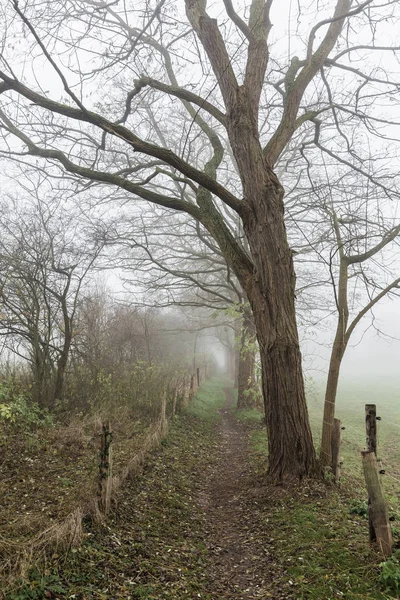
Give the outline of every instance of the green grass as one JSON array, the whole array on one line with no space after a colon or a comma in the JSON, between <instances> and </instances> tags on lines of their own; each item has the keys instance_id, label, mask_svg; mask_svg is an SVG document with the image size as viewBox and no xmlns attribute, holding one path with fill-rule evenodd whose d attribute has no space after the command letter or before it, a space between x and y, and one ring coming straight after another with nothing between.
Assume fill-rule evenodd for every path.
<instances>
[{"instance_id":1,"label":"green grass","mask_svg":"<svg viewBox=\"0 0 400 600\"><path fill-rule=\"evenodd\" d=\"M259 410L254 408L252 409L242 409L238 411L237 412L237 418L242 421L246 421L263 422L264 420L264 416L262 412Z\"/></svg>"},{"instance_id":2,"label":"green grass","mask_svg":"<svg viewBox=\"0 0 400 600\"><path fill-rule=\"evenodd\" d=\"M259 458L259 469L265 471L266 465L266 461L268 454L266 429L263 412L255 408L253 409L243 409L236 412L236 417L240 422L247 423L250 428L251 428L250 435L251 450L255 456Z\"/></svg>"},{"instance_id":3,"label":"green grass","mask_svg":"<svg viewBox=\"0 0 400 600\"><path fill-rule=\"evenodd\" d=\"M364 404L376 402L378 415L382 416L382 421L378 423L378 455L382 456L383 465L390 465L390 477L383 476L383 483L388 502L390 515L394 518L393 525L394 541L399 545L400 537L399 503L400 455L400 402L396 402L398 395L390 397L390 391L385 394L371 388L357 391L355 387L348 389L344 388L338 398L337 413L343 424L341 456L343 463L341 485L336 487L328 483L307 483L300 486L294 495L283 491L281 499L265 509L265 525L272 528L271 536L279 562L286 564L287 577L295 597L299 599L330 600L341 598L348 600L381 600L400 597L396 592L387 591L382 573L386 569L380 565L383 559L368 543L368 521L364 513L353 508L363 506L367 498L362 470L360 453L365 444ZM259 473L266 473L267 442L264 427L260 425L262 414L257 411L240 411L237 418L251 426L252 459ZM323 393L309 400L310 421L317 447L319 446L323 407ZM394 569L396 576L392 578L395 582L400 578L400 566L390 564L389 572Z\"/></svg>"},{"instance_id":4,"label":"green grass","mask_svg":"<svg viewBox=\"0 0 400 600\"><path fill-rule=\"evenodd\" d=\"M365 487L361 461L361 451L365 449L366 436L365 431L365 403L377 404L377 413L382 419L378 424L378 444L377 455L382 461L382 468L387 472L382 478L382 484L388 496L389 505L392 511L399 507L398 491L400 484L400 412L399 391L390 385L377 387L372 384L367 385L360 383L358 384L342 384L338 394L335 414L342 422L343 427L342 436L341 458L343 463L342 474L343 485L354 488L357 493L365 496ZM310 420L314 438L317 447L319 449L323 414L323 386L317 386L317 392L309 403Z\"/></svg>"},{"instance_id":5,"label":"green grass","mask_svg":"<svg viewBox=\"0 0 400 600\"><path fill-rule=\"evenodd\" d=\"M213 378L204 382L203 382L192 401L186 409L187 414L193 415L199 419L215 421L215 420L219 419L219 409L225 405L226 399L225 392L224 390L230 386L230 382L226 380L218 378Z\"/></svg>"},{"instance_id":6,"label":"green grass","mask_svg":"<svg viewBox=\"0 0 400 600\"><path fill-rule=\"evenodd\" d=\"M333 490L327 494L321 489L318 499L315 486L311 486L293 500L288 499L284 506L273 513L273 520L276 524L274 535L280 561L286 563L288 576L298 599L326 600L341 597L347 600L381 600L392 597L383 593L378 578L380 557L369 548L367 519L351 514L345 494Z\"/></svg>"}]
</instances>

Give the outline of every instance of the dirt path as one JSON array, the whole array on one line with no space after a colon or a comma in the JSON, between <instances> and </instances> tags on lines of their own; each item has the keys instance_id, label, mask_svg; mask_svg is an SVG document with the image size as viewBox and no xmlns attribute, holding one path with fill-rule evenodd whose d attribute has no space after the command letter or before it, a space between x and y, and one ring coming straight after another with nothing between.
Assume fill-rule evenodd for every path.
<instances>
[{"instance_id":1,"label":"dirt path","mask_svg":"<svg viewBox=\"0 0 400 600\"><path fill-rule=\"evenodd\" d=\"M212 564L211 575L212 594L219 599L289 598L274 590L274 573L276 566L273 559L273 549L268 539L268 527L267 523L260 537L259 502L266 502L266 491L259 483L249 460L249 430L245 425L239 422L235 416L231 389L226 389L226 406L221 411L221 441L217 449L217 461L206 475L204 489L200 496L199 502L206 514L207 546Z\"/></svg>"}]
</instances>

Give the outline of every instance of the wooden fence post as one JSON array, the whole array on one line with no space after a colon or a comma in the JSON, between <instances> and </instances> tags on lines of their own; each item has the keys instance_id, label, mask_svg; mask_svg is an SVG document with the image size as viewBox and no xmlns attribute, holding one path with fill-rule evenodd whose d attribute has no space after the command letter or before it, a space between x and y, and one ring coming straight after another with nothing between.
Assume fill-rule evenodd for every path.
<instances>
[{"instance_id":1,"label":"wooden fence post","mask_svg":"<svg viewBox=\"0 0 400 600\"><path fill-rule=\"evenodd\" d=\"M368 506L369 510L370 541L376 541L383 556L386 557L390 556L392 552L392 536L387 507L383 492L380 484L378 472L378 466L375 452L369 451L363 451L362 456L363 467L369 498L369 502Z\"/></svg>"},{"instance_id":2,"label":"wooden fence post","mask_svg":"<svg viewBox=\"0 0 400 600\"><path fill-rule=\"evenodd\" d=\"M167 404L166 397L166 392L164 392L162 396L161 408L160 419L160 425L161 433L163 436L166 432L168 427L166 412L166 402Z\"/></svg>"},{"instance_id":3,"label":"wooden fence post","mask_svg":"<svg viewBox=\"0 0 400 600\"><path fill-rule=\"evenodd\" d=\"M376 408L376 404L366 404L365 407L366 434L366 451L377 453L377 429Z\"/></svg>"},{"instance_id":4,"label":"wooden fence post","mask_svg":"<svg viewBox=\"0 0 400 600\"><path fill-rule=\"evenodd\" d=\"M110 422L102 424L102 430L100 448L99 480L99 510L104 515L108 514L109 509L112 485L112 454L111 449L112 437L112 432Z\"/></svg>"},{"instance_id":5,"label":"wooden fence post","mask_svg":"<svg viewBox=\"0 0 400 600\"><path fill-rule=\"evenodd\" d=\"M200 384L200 369L198 366L196 371L197 377L197 385L199 388Z\"/></svg>"},{"instance_id":6,"label":"wooden fence post","mask_svg":"<svg viewBox=\"0 0 400 600\"><path fill-rule=\"evenodd\" d=\"M337 485L340 479L340 457L341 435L341 421L335 418L332 430L331 439L332 470L334 476L334 480Z\"/></svg>"},{"instance_id":7,"label":"wooden fence post","mask_svg":"<svg viewBox=\"0 0 400 600\"><path fill-rule=\"evenodd\" d=\"M365 404L365 414L366 436L366 451L375 453L375 457L377 453L377 433L376 410L376 404ZM368 498L368 508L369 530L369 537L370 541L375 541L376 537L374 527L372 520L371 501L370 495Z\"/></svg>"},{"instance_id":8,"label":"wooden fence post","mask_svg":"<svg viewBox=\"0 0 400 600\"><path fill-rule=\"evenodd\" d=\"M196 392L196 375L193 374L190 379L190 399L192 399L192 398Z\"/></svg>"}]
</instances>

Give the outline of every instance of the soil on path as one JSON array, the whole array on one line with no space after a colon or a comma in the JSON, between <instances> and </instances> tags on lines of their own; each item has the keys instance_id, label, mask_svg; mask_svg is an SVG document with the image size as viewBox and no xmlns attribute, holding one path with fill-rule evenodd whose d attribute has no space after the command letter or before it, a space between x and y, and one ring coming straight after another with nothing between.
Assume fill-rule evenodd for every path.
<instances>
[{"instance_id":1,"label":"soil on path","mask_svg":"<svg viewBox=\"0 0 400 600\"><path fill-rule=\"evenodd\" d=\"M221 410L220 441L217 447L217 460L205 474L204 486L198 501L206 513L207 545L211 562L210 581L213 598L224 599L291 598L287 590L279 589L283 570L274 560L273 540L270 536L268 523L263 508L268 500L268 489L262 485L259 475L254 471L254 466L249 457L249 437L251 429L236 418L231 389L226 388L226 406Z\"/></svg>"}]
</instances>

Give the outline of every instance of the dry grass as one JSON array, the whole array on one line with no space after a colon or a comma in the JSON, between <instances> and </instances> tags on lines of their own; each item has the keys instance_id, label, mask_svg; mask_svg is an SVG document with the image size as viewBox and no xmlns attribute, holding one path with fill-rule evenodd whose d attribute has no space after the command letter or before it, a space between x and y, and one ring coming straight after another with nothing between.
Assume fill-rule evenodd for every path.
<instances>
[{"instance_id":1,"label":"dry grass","mask_svg":"<svg viewBox=\"0 0 400 600\"><path fill-rule=\"evenodd\" d=\"M4 594L17 579L24 579L30 567L45 558L46 554L57 550L64 551L81 543L83 534L82 523L84 516L101 523L105 518L99 508L98 488L99 436L105 413L98 412L85 419L73 418L68 425L41 433L41 439L33 456L31 448L25 448L23 440L18 439L23 457L27 455L29 473L23 475L21 484L15 491L7 508L0 509L0 587ZM149 428L144 428L142 421L134 421L126 406L115 411L112 418L114 439L113 443L114 465L109 498L115 503L117 494L127 477L137 474L141 471L147 456L159 443L166 433L168 426L164 401L158 420ZM26 493L29 511L16 516L15 512L22 490L27 491L26 483L35 482L41 473L40 485ZM47 494L52 495L52 501L60 500L54 511L54 522L48 527L48 514L40 508L40 498ZM20 477L22 460L10 461L8 472L12 480ZM43 473L43 465L46 456L52 459ZM67 500L60 492L60 487L68 491ZM49 483L49 468L55 484Z\"/></svg>"},{"instance_id":2,"label":"dry grass","mask_svg":"<svg viewBox=\"0 0 400 600\"><path fill-rule=\"evenodd\" d=\"M79 507L72 512L60 523L56 523L32 537L29 541L20 543L0 538L0 553L1 559L0 576L0 580L2 584L2 589L0 593L5 593L17 579L25 579L32 564L43 558L50 550L54 552L59 551L66 551L72 547L81 545L83 534L82 521L84 514L82 508Z\"/></svg>"}]
</instances>

